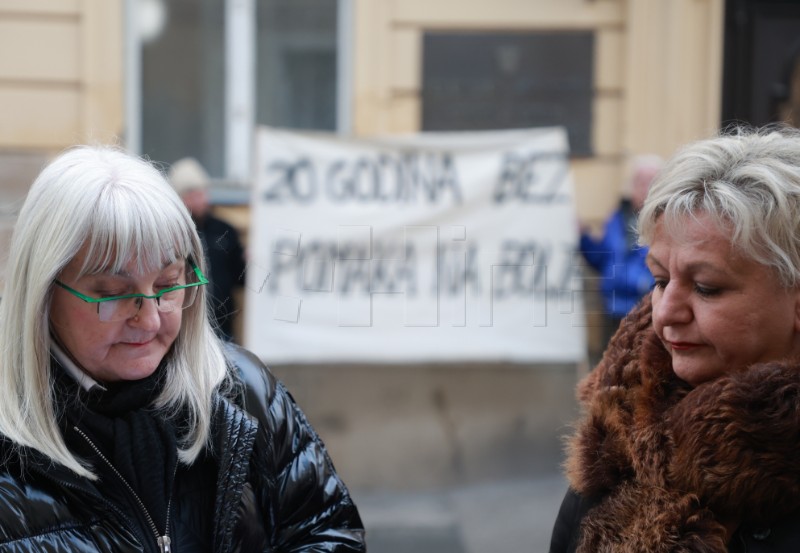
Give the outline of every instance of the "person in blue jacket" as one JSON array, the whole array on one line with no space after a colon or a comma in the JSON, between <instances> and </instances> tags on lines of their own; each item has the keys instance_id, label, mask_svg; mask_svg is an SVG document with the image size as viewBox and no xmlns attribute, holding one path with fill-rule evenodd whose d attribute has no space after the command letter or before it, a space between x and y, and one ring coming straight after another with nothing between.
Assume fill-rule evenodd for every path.
<instances>
[{"instance_id":1,"label":"person in blue jacket","mask_svg":"<svg viewBox=\"0 0 800 553\"><path fill-rule=\"evenodd\" d=\"M643 204L651 183L663 163L657 155L642 155L633 158L627 190L622 199L618 208L606 222L602 237L596 238L589 233L588 228L581 228L580 250L585 260L601 277L601 292L603 300L603 348L614 334L625 316L653 286L653 278L645 263L647 248L637 245L637 238L635 230L637 215Z\"/></svg>"}]
</instances>

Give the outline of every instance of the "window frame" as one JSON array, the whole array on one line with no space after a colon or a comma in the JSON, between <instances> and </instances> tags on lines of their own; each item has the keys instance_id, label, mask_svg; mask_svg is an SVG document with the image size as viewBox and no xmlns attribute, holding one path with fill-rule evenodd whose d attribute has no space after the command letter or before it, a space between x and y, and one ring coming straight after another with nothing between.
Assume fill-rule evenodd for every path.
<instances>
[{"instance_id":1,"label":"window frame","mask_svg":"<svg viewBox=\"0 0 800 553\"><path fill-rule=\"evenodd\" d=\"M211 188L212 203L245 204L249 201L249 190L253 177L252 153L256 126L255 118L256 48L256 0L225 0L225 97L224 112L226 133L224 141L225 155L223 178L215 180ZM128 151L138 155L142 153L142 40L137 27L137 0L125 0L124 15L125 58L124 63L124 118L126 123L122 139ZM350 134L352 126L352 69L354 0L337 0L337 78L336 133Z\"/></svg>"}]
</instances>

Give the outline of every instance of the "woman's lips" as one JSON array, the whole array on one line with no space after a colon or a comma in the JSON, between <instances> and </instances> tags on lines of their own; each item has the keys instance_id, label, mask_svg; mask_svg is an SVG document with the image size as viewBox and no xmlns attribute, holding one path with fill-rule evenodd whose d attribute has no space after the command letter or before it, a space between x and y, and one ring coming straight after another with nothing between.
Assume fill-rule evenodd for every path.
<instances>
[{"instance_id":1,"label":"woman's lips","mask_svg":"<svg viewBox=\"0 0 800 553\"><path fill-rule=\"evenodd\" d=\"M140 342L122 342L122 344L127 346L134 347L140 347L145 346L152 342L152 340L146 340L148 341Z\"/></svg>"},{"instance_id":2,"label":"woman's lips","mask_svg":"<svg viewBox=\"0 0 800 553\"><path fill-rule=\"evenodd\" d=\"M671 349L677 351L686 351L697 348L700 344L688 342L683 342L675 341L677 342L667 341Z\"/></svg>"}]
</instances>

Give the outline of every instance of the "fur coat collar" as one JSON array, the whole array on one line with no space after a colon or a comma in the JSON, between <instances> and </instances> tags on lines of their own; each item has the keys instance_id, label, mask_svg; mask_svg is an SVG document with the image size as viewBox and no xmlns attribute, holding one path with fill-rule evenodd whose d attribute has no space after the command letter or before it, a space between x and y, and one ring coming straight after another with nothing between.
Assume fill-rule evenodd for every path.
<instances>
[{"instance_id":1,"label":"fur coat collar","mask_svg":"<svg viewBox=\"0 0 800 553\"><path fill-rule=\"evenodd\" d=\"M652 330L649 298L623 322L599 365L578 385L578 397L586 413L568 447L567 473L571 486L583 496L600 501L583 519L578 552L726 552L729 531L741 525L763 525L800 510L800 362L769 363L730 373L692 389L672 373L670 357Z\"/></svg>"}]
</instances>

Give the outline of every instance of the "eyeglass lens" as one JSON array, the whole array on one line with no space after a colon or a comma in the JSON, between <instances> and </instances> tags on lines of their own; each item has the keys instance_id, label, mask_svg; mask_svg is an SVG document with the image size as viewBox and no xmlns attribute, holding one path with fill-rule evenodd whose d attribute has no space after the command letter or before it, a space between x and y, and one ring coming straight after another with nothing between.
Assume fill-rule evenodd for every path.
<instances>
[{"instance_id":1,"label":"eyeglass lens","mask_svg":"<svg viewBox=\"0 0 800 553\"><path fill-rule=\"evenodd\" d=\"M181 309L185 309L193 304L198 293L198 285L167 292L158 298L147 298L141 297L125 298L97 303L98 315L101 322L108 322L126 320L135 316L139 311L144 301L150 299L156 302L156 308L161 312L166 313ZM196 282L196 278L191 281Z\"/></svg>"}]
</instances>

